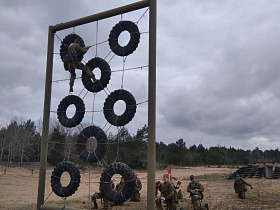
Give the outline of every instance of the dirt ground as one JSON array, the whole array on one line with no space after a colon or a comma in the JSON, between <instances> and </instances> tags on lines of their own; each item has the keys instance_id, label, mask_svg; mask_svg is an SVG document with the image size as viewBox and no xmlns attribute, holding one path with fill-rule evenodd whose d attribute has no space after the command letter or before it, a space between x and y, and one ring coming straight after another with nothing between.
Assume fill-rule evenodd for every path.
<instances>
[{"instance_id":1,"label":"dirt ground","mask_svg":"<svg viewBox=\"0 0 280 210\"><path fill-rule=\"evenodd\" d=\"M182 182L181 187L184 196L184 200L179 202L179 207L183 207L183 209L192 209L190 201L189 194L185 191L189 182L188 177L192 174L196 176L205 189L203 203L208 203L210 208L215 210L254 209L280 209L280 179L276 180L272 179L246 179L254 188L247 191L245 200L240 200L234 192L233 185L233 180L226 180L226 176L238 169L208 167L184 167L176 169L172 169L172 176L176 178ZM39 171L35 169L33 175L30 169L19 167L6 167L0 165L0 209L36 209ZM98 182L101 174L101 169L93 168L89 174L89 169L84 169L80 171L82 177L80 186L75 194L65 200L55 195L51 189L50 180L52 169L47 169L47 176L45 194L45 204L48 205L58 206L71 208L90 209L92 204L89 201L89 194L91 195L98 190L99 184L93 182ZM127 210L134 209L146 209L147 195L147 171L137 171L138 175L142 182L143 188L141 191L141 202L134 202L126 201L123 206L114 206L113 209L123 209ZM166 170L158 170L156 173L156 180L162 180L162 175L166 173ZM62 184L67 183L69 178L65 172L62 177ZM118 175L114 175L115 185L119 182L120 178ZM101 207L99 199L98 206ZM4 172L6 168L6 175Z\"/></svg>"}]
</instances>

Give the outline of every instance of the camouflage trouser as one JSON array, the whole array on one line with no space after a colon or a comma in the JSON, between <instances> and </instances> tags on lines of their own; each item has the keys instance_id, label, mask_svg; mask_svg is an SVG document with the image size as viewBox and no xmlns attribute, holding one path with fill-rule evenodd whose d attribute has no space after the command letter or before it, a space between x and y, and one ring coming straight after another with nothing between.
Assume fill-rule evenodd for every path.
<instances>
[{"instance_id":1,"label":"camouflage trouser","mask_svg":"<svg viewBox=\"0 0 280 210\"><path fill-rule=\"evenodd\" d=\"M167 206L167 210L176 210L177 208L177 202L166 202ZM162 199L158 198L156 200L156 206L157 208L155 209L159 210L163 210L162 203L161 205L161 200Z\"/></svg>"},{"instance_id":2,"label":"camouflage trouser","mask_svg":"<svg viewBox=\"0 0 280 210\"><path fill-rule=\"evenodd\" d=\"M161 198L157 198L155 202L156 204L156 209L159 210L163 210L163 208L161 202Z\"/></svg>"},{"instance_id":3,"label":"camouflage trouser","mask_svg":"<svg viewBox=\"0 0 280 210\"><path fill-rule=\"evenodd\" d=\"M191 196L192 204L193 206L195 210L196 210L200 209L200 205L199 201L201 200L201 196L199 195L193 195Z\"/></svg>"},{"instance_id":4,"label":"camouflage trouser","mask_svg":"<svg viewBox=\"0 0 280 210\"><path fill-rule=\"evenodd\" d=\"M167 209L170 210L176 210L177 208L177 202L167 202Z\"/></svg>"},{"instance_id":5,"label":"camouflage trouser","mask_svg":"<svg viewBox=\"0 0 280 210\"><path fill-rule=\"evenodd\" d=\"M109 200L103 197L103 194L99 193L94 193L96 194L93 194L92 199L92 203L93 201L94 205L98 206L97 205L96 199L103 198L103 201L104 209L109 209Z\"/></svg>"},{"instance_id":6,"label":"camouflage trouser","mask_svg":"<svg viewBox=\"0 0 280 210\"><path fill-rule=\"evenodd\" d=\"M74 66L72 64L71 67L69 70L71 76L70 77L70 84L69 82L70 87L73 87L74 83L74 81L76 77L75 69L79 69L85 72L89 77L94 78L95 78L95 76L89 67L88 67L81 62L76 62Z\"/></svg>"},{"instance_id":7,"label":"camouflage trouser","mask_svg":"<svg viewBox=\"0 0 280 210\"><path fill-rule=\"evenodd\" d=\"M238 198L245 199L245 191L241 191L239 192L238 193Z\"/></svg>"},{"instance_id":8,"label":"camouflage trouser","mask_svg":"<svg viewBox=\"0 0 280 210\"><path fill-rule=\"evenodd\" d=\"M138 190L136 193L135 191L131 197L130 201L140 202L140 194Z\"/></svg>"}]
</instances>

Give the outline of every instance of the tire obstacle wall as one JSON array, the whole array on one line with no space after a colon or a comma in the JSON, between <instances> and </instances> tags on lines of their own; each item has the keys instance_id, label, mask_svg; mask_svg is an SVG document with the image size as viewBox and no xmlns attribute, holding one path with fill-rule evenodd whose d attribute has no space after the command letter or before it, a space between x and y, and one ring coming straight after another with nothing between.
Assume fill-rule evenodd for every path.
<instances>
[{"instance_id":1,"label":"tire obstacle wall","mask_svg":"<svg viewBox=\"0 0 280 210\"><path fill-rule=\"evenodd\" d=\"M47 156L49 119L50 115L51 86L52 76L54 37L54 33L60 30L92 22L146 7L150 7L149 42L149 76L148 119L149 134L148 149L148 194L147 209L154 209L154 201L153 196L148 196L154 194L155 170L155 106L156 64L156 0L150 0L148 1L141 1L105 12L49 27L48 47L46 73L44 110L40 166L37 205L37 209L57 209L57 207L45 206L44 201ZM129 167L123 163L111 163L103 172L101 176L101 186L109 200L117 202L122 202L128 199L132 193L135 185L135 181L133 173ZM113 125L117 126L126 124L131 121L136 111L136 105L135 100L130 92L123 90L117 90L112 93L110 100L105 101L103 110L105 118ZM80 174L78 169L74 164L69 161L64 161L57 165L52 174L51 183L53 190L58 196L65 197L72 195L78 189L80 181ZM58 106L58 118L61 124L66 127L75 127L82 121L84 113L85 107L82 100L78 96L71 95L64 98ZM104 143L108 141L105 133L99 127L91 126L84 129L78 138L77 151L82 160L89 162L96 162L105 155L107 149L106 146L97 147L93 153L86 153L85 142L88 136L95 136L97 140ZM101 59L95 58L86 64L92 69L99 67L102 71L99 85L93 84L88 85L91 81L84 74L82 80L85 87L92 92L99 92L109 83L110 77L108 67ZM118 46L114 41L109 43L112 51L120 56L125 56L134 52L139 42L137 32L125 47ZM108 188L108 182L115 173L121 174L124 178L132 183L125 188L121 194L117 194ZM114 100L122 100L131 105L122 116L118 117L113 112L108 109L114 104ZM122 31L121 27L133 34L138 29L133 25L129 28L129 21L124 21L115 25L110 34L111 37L117 37ZM60 182L60 177L65 170L70 174L71 180L68 186L63 187ZM77 109L74 116L70 119L66 116L66 109L73 103ZM69 36L63 40L71 43L73 37ZM62 59L65 54L61 53L65 50L62 45L60 55ZM80 43L84 44L83 39Z\"/></svg>"},{"instance_id":2,"label":"tire obstacle wall","mask_svg":"<svg viewBox=\"0 0 280 210\"><path fill-rule=\"evenodd\" d=\"M113 203L121 204L131 197L136 184L133 172L125 163L118 162L110 164L103 172L100 179L101 187L105 197ZM110 93L105 100L103 110L104 116L109 123L114 126L123 126L129 123L133 118L136 112L137 105L134 96L128 91L124 89L119 89ZM77 139L76 149L80 159L87 163L96 163L101 161L107 152L108 144L107 134L100 128L96 126L88 126L81 131ZM140 33L137 25L130 21L121 21L114 26L109 35L109 45L111 50L118 56L127 56L133 53L136 49L140 41ZM63 161L57 165L52 173L51 180L52 191L58 196L65 198L71 196L77 191L80 184L80 172L78 168L73 162L67 161ZM79 96L73 95L68 95L59 103L57 110L57 117L59 121L64 127L71 128L75 127L81 123L85 114L85 105L83 101ZM101 71L101 79L97 82L93 83L89 76L82 72L82 81L84 88L93 93L101 92L109 83L111 76L111 69L108 63L103 58L95 57L85 64L93 71L97 66ZM85 46L84 41L78 34L69 34L62 40L60 48L60 56L62 60L65 56L65 52L75 39L79 39L81 48ZM111 178L115 173L121 174L124 179L126 184L123 190L117 192L111 188ZM130 39L127 45L121 47L118 40L120 33L127 30L130 34ZM115 103L120 100L124 100L126 106L125 111L120 115L115 114L114 107ZM90 137L94 137L97 141L97 146L93 152L88 151L86 144ZM63 187L60 181L61 176L64 172L68 172L71 180L67 186ZM72 118L68 118L66 114L67 108L73 104L77 110ZM84 58L81 56L77 58L81 61Z\"/></svg>"}]
</instances>

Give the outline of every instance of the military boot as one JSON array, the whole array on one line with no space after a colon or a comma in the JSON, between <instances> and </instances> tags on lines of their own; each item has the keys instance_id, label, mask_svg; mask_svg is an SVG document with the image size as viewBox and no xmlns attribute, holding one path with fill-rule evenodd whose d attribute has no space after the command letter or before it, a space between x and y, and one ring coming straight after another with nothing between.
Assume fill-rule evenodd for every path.
<instances>
[{"instance_id":1,"label":"military boot","mask_svg":"<svg viewBox=\"0 0 280 210\"><path fill-rule=\"evenodd\" d=\"M210 210L209 209L208 203L207 203L204 205L206 210Z\"/></svg>"},{"instance_id":2,"label":"military boot","mask_svg":"<svg viewBox=\"0 0 280 210\"><path fill-rule=\"evenodd\" d=\"M70 86L69 92L73 92L73 86Z\"/></svg>"},{"instance_id":3,"label":"military boot","mask_svg":"<svg viewBox=\"0 0 280 210\"><path fill-rule=\"evenodd\" d=\"M97 203L95 201L93 209L98 209Z\"/></svg>"}]
</instances>

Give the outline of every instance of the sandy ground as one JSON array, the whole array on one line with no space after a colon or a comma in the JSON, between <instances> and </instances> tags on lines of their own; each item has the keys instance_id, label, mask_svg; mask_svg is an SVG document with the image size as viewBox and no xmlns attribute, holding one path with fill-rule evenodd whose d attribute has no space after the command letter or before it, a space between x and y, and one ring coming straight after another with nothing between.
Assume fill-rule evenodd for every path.
<instances>
[{"instance_id":1,"label":"sandy ground","mask_svg":"<svg viewBox=\"0 0 280 210\"><path fill-rule=\"evenodd\" d=\"M188 178L191 174L195 175L205 188L203 203L208 203L210 208L215 210L248 209L280 209L280 179L276 180L272 179L246 179L247 182L251 183L254 188L247 191L245 200L240 200L234 192L233 185L233 180L225 180L228 175L237 169L202 167L187 167L172 170L172 176L176 178L182 182L181 187L184 196L183 200L179 202L179 207L183 207L183 209L192 209L190 201L189 194L185 191L189 182ZM36 209L39 171L36 169L32 176L32 171L28 169L19 167L13 168L9 167L0 166L0 209ZM99 181L101 173L101 169L92 169L89 174L89 169L80 170L82 177L80 186L75 194L65 200L55 195L51 189L50 180L52 169L50 168L47 172L47 176L45 194L45 204L49 205L73 208L90 209L92 204L89 202L89 198L99 187L98 183L93 183ZM116 206L112 209L146 209L147 195L147 175L146 171L137 171L143 185L141 192L141 202L125 202L123 206ZM156 171L156 180L162 180L162 175L166 173L166 170ZM69 177L64 172L62 183L68 183ZM120 178L117 174L113 177L116 185ZM6 175L3 173L6 167ZM101 207L99 199L98 201L99 207ZM92 183L88 183L90 179Z\"/></svg>"}]
</instances>

